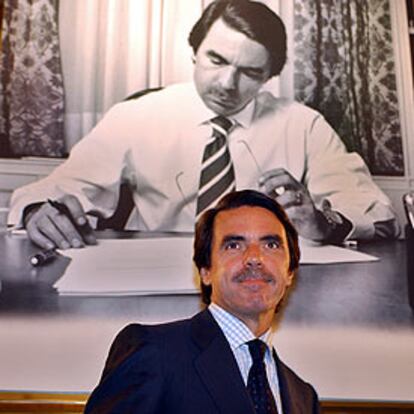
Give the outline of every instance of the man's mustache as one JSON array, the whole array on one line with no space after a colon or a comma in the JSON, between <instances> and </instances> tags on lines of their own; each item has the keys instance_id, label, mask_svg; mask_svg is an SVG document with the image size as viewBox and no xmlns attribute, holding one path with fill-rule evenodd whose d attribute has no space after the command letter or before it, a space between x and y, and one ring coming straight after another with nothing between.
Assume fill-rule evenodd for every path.
<instances>
[{"instance_id":1,"label":"man's mustache","mask_svg":"<svg viewBox=\"0 0 414 414\"><path fill-rule=\"evenodd\" d=\"M238 273L234 276L233 280L236 282L243 282L247 280L261 280L269 283L274 281L275 280L273 276L269 273L260 269L243 269Z\"/></svg>"},{"instance_id":2,"label":"man's mustache","mask_svg":"<svg viewBox=\"0 0 414 414\"><path fill-rule=\"evenodd\" d=\"M213 88L210 90L210 94L211 94L217 98L219 99L226 100L235 100L238 98L238 94L236 90L225 90L218 88Z\"/></svg>"}]
</instances>

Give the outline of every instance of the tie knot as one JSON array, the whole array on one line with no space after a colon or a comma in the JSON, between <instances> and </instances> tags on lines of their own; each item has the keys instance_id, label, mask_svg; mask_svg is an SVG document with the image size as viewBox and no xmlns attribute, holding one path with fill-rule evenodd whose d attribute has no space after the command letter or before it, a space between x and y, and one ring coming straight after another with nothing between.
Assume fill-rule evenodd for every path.
<instances>
[{"instance_id":1,"label":"tie knot","mask_svg":"<svg viewBox=\"0 0 414 414\"><path fill-rule=\"evenodd\" d=\"M227 118L223 116L218 116L210 120L210 123L215 130L219 131L222 135L227 135L233 125L233 122Z\"/></svg>"},{"instance_id":2,"label":"tie knot","mask_svg":"<svg viewBox=\"0 0 414 414\"><path fill-rule=\"evenodd\" d=\"M250 354L254 363L263 361L263 358L267 348L267 346L264 342L259 339L257 339L247 342L247 344L249 347Z\"/></svg>"}]
</instances>

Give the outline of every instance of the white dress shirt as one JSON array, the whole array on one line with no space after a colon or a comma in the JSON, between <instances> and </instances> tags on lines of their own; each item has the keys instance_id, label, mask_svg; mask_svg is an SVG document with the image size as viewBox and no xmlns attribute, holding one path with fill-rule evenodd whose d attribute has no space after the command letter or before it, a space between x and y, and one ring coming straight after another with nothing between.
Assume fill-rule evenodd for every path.
<instances>
[{"instance_id":1,"label":"white dress shirt","mask_svg":"<svg viewBox=\"0 0 414 414\"><path fill-rule=\"evenodd\" d=\"M213 317L220 327L228 342L235 358L244 382L247 387L249 371L252 365L252 360L247 342L257 338L250 330L244 322L225 310L215 303L211 303L208 308ZM262 335L257 339L262 340L267 346L264 358L267 376L270 388L274 397L279 414L283 414L279 387L279 383L276 366L272 353L273 348L271 338L271 331L269 330Z\"/></svg>"},{"instance_id":2,"label":"white dress shirt","mask_svg":"<svg viewBox=\"0 0 414 414\"><path fill-rule=\"evenodd\" d=\"M12 197L8 224L21 224L22 211L27 204L60 197L66 193L76 195L87 213L98 213L108 218L116 208L120 182L126 180L131 183L136 210L128 225L129 229L156 231L193 231L202 155L206 144L212 135L207 121L216 115L206 107L198 95L193 84L176 84L140 98L115 105L89 134L73 148L69 158L50 175L44 179L16 190ZM373 223L396 218L390 201L373 182L361 157L355 153L347 153L341 140L318 112L298 103L275 97L268 92L261 92L243 111L233 116L237 126L228 134L229 148L234 166L237 189L259 189L258 180L262 173L275 168L284 168L296 179L307 187L316 206L320 208L326 198L332 207L350 220L354 226L350 238L372 238L375 231Z\"/></svg>"}]
</instances>

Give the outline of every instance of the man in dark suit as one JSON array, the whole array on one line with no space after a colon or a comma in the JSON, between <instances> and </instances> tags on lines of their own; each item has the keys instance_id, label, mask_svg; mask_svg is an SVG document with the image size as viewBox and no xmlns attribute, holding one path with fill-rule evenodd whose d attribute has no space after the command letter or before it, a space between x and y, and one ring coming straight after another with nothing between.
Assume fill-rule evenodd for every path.
<instances>
[{"instance_id":1,"label":"man in dark suit","mask_svg":"<svg viewBox=\"0 0 414 414\"><path fill-rule=\"evenodd\" d=\"M118 334L111 348L101 381L90 397L84 413L211 413L242 414L267 413L292 414L319 413L319 405L315 391L280 361L272 347L270 337L273 318L291 284L299 262L299 251L296 231L277 202L263 194L252 190L231 193L224 197L215 208L206 211L197 223L194 247L194 259L201 277L202 297L208 308L190 319L154 326L131 324Z\"/></svg>"}]
</instances>

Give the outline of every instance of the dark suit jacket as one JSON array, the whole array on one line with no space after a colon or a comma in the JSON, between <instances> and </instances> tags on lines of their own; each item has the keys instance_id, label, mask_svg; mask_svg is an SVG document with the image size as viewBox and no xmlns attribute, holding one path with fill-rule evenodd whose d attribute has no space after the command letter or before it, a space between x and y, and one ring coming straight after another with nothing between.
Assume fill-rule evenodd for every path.
<instances>
[{"instance_id":1,"label":"dark suit jacket","mask_svg":"<svg viewBox=\"0 0 414 414\"><path fill-rule=\"evenodd\" d=\"M128 326L120 332L112 345L100 383L90 396L85 410L86 414L123 413L151 414L156 413L192 414L213 413L238 414L254 414L254 410L235 359L226 338L208 310L206 310L189 319L161 325L150 326L134 324ZM278 372L284 414L315 414L319 412L319 405L315 391L310 385L304 382L274 355Z\"/></svg>"}]
</instances>

